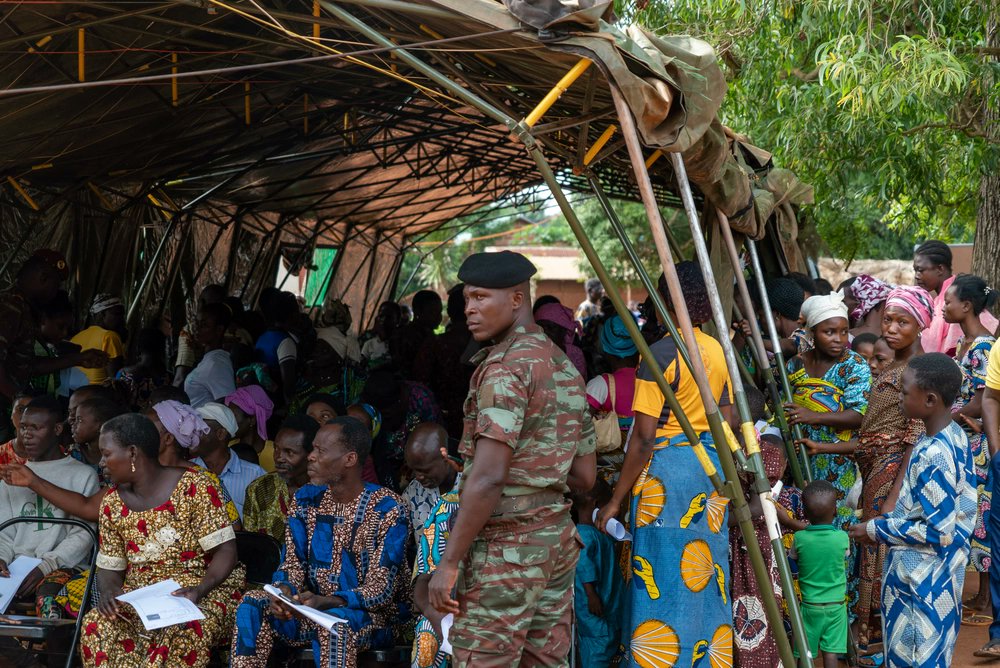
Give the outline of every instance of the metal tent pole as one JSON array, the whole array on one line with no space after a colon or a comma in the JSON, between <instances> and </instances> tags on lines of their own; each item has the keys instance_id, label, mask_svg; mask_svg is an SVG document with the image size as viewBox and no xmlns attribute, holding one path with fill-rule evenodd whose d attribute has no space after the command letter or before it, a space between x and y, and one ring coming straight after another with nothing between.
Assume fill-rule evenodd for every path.
<instances>
[{"instance_id":1,"label":"metal tent pole","mask_svg":"<svg viewBox=\"0 0 1000 668\"><path fill-rule=\"evenodd\" d=\"M740 449L733 433L721 418L717 403L708 386L704 363L699 355L691 355L696 371L692 374L698 383L720 461L731 489L732 511L740 527L765 609L766 616L773 633L783 664L791 666L796 664L787 636L779 631L783 626L783 618L774 593L769 572L757 539L751 513L740 483L733 452ZM694 331L667 242L662 218L657 204L632 113L618 91L611 84L611 90L633 169L647 213L654 238L686 344L696 345ZM756 436L753 431L746 445L756 479L760 480L763 473ZM715 316L721 315L721 305L718 301L718 293L712 276L706 283ZM742 413L746 414L746 405L738 370L729 377L734 389L738 388L737 406L742 398ZM693 241L697 251L699 240L704 243L700 227L692 229ZM690 219L694 213L693 223L698 222L692 200L684 201ZM683 183L682 194L688 185L687 196L691 193L684 173L677 173L678 181ZM709 261L703 259L700 263L703 273L712 266ZM728 331L728 322L720 328L720 333Z\"/></svg>"},{"instance_id":2,"label":"metal tent pole","mask_svg":"<svg viewBox=\"0 0 1000 668\"><path fill-rule=\"evenodd\" d=\"M755 279L760 296L763 315L774 350L775 362L778 369L785 401L790 403L793 398L783 354L781 351L780 342L774 320L761 265L755 242L747 237L745 243L750 255ZM807 453L802 448L801 455L803 478L807 483L813 480L811 464ZM796 425L793 429L795 439L803 438L803 434L800 426Z\"/></svg>"},{"instance_id":3,"label":"metal tent pole","mask_svg":"<svg viewBox=\"0 0 1000 668\"><path fill-rule=\"evenodd\" d=\"M771 370L759 325L754 313L753 303L741 268L738 254L732 232L725 214L717 210L717 215L721 232L735 275L739 294L743 303L744 317L751 328L751 340L756 352L756 357L769 392L782 435L791 472L797 486L804 488L805 484L802 474L798 451L784 412L781 408L782 403L776 381Z\"/></svg>"}]
</instances>

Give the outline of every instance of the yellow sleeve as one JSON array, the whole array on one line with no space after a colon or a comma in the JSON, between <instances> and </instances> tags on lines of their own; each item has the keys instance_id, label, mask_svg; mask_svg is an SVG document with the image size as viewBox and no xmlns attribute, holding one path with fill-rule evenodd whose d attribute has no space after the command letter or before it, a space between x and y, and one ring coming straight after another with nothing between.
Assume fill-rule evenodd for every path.
<instances>
[{"instance_id":1,"label":"yellow sleeve","mask_svg":"<svg viewBox=\"0 0 1000 668\"><path fill-rule=\"evenodd\" d=\"M125 355L125 349L123 343L119 334L115 332L106 330L102 342L102 350L107 353L110 359L123 358Z\"/></svg>"},{"instance_id":2,"label":"yellow sleeve","mask_svg":"<svg viewBox=\"0 0 1000 668\"><path fill-rule=\"evenodd\" d=\"M991 389L1000 390L1000 342L993 344L989 355L986 376L986 386Z\"/></svg>"}]
</instances>

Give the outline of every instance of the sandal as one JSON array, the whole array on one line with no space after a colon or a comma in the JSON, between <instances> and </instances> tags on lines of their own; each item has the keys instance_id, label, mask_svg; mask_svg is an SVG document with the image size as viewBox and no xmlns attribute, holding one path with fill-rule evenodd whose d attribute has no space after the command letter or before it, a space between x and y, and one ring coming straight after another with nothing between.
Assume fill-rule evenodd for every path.
<instances>
[{"instance_id":1,"label":"sandal","mask_svg":"<svg viewBox=\"0 0 1000 668\"><path fill-rule=\"evenodd\" d=\"M884 662L884 657L883 653L879 652L878 653L857 657L857 665L862 668L880 668Z\"/></svg>"},{"instance_id":2,"label":"sandal","mask_svg":"<svg viewBox=\"0 0 1000 668\"><path fill-rule=\"evenodd\" d=\"M1000 659L1000 639L995 639L990 641L980 649L975 651L972 655L978 658L996 659Z\"/></svg>"},{"instance_id":3,"label":"sandal","mask_svg":"<svg viewBox=\"0 0 1000 668\"><path fill-rule=\"evenodd\" d=\"M993 617L989 615L973 613L963 617L961 624L966 626L979 627L985 627L990 626L993 622Z\"/></svg>"}]
</instances>

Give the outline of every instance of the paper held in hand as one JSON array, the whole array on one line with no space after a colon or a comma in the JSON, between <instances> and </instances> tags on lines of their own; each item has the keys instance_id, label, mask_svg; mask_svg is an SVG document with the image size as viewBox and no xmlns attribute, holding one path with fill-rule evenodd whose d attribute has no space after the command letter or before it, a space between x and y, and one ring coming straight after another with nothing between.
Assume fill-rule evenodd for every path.
<instances>
[{"instance_id":1,"label":"paper held in hand","mask_svg":"<svg viewBox=\"0 0 1000 668\"><path fill-rule=\"evenodd\" d=\"M265 585L263 588L266 593L279 600L285 605L297 613L326 629L335 637L340 635L333 627L337 625L346 623L345 619L335 616L301 604L286 596L284 592L277 588L271 585Z\"/></svg>"},{"instance_id":2,"label":"paper held in hand","mask_svg":"<svg viewBox=\"0 0 1000 668\"><path fill-rule=\"evenodd\" d=\"M146 630L154 630L191 621L204 619L204 615L195 603L183 596L173 596L171 593L181 588L180 584L171 578L152 585L134 590L116 597L120 601L133 607L138 615Z\"/></svg>"},{"instance_id":3,"label":"paper held in hand","mask_svg":"<svg viewBox=\"0 0 1000 668\"><path fill-rule=\"evenodd\" d=\"M23 556L19 556L8 565L8 570L11 577L0 577L0 614L5 612L9 604L13 601L20 586L29 573L41 563L41 559L34 558Z\"/></svg>"},{"instance_id":4,"label":"paper held in hand","mask_svg":"<svg viewBox=\"0 0 1000 668\"><path fill-rule=\"evenodd\" d=\"M615 540L620 542L632 540L632 535L621 522L614 518L610 518L607 522L606 527L606 532ZM593 512L592 521L596 522L599 513L599 509L595 508Z\"/></svg>"}]
</instances>

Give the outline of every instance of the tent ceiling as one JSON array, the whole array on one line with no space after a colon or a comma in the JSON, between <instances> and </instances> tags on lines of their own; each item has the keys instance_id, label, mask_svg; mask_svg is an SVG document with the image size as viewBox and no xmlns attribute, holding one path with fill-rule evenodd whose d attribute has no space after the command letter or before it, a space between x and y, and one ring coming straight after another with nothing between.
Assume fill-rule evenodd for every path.
<instances>
[{"instance_id":1,"label":"tent ceiling","mask_svg":"<svg viewBox=\"0 0 1000 668\"><path fill-rule=\"evenodd\" d=\"M181 205L204 196L205 203L257 213L265 228L279 220L307 221L290 231L304 237L316 228L308 221L334 221L409 235L434 228L491 201L505 198L540 182L533 162L503 126L445 95L428 81L324 15L314 18L312 1L231 2L227 1L16 4L0 13L0 74L4 89L69 86L65 88L0 96L0 176L14 178L43 206L98 188L112 193L154 188ZM352 10L418 55L517 117L525 115L577 58L546 49L533 33L521 32L499 2L468 0L460 14L432 4L382 2L381 10L358 6L380 0L350 0ZM585 184L570 169L609 123L612 104L602 74L593 67L542 120L547 151L569 189ZM597 166L611 195L635 197L622 150ZM2 202L25 206L12 185L3 186ZM288 33L311 36L318 25L323 49ZM234 67L293 61L277 67L231 71ZM83 82L132 80L107 86L80 87ZM171 81L172 68L181 73L213 72ZM332 225L322 240L335 242L340 225ZM677 203L665 187L660 194L663 203ZM323 62L293 62L327 55ZM348 58L330 51L366 54ZM431 45L436 38L462 38ZM133 80L165 75L151 82Z\"/></svg>"}]
</instances>

